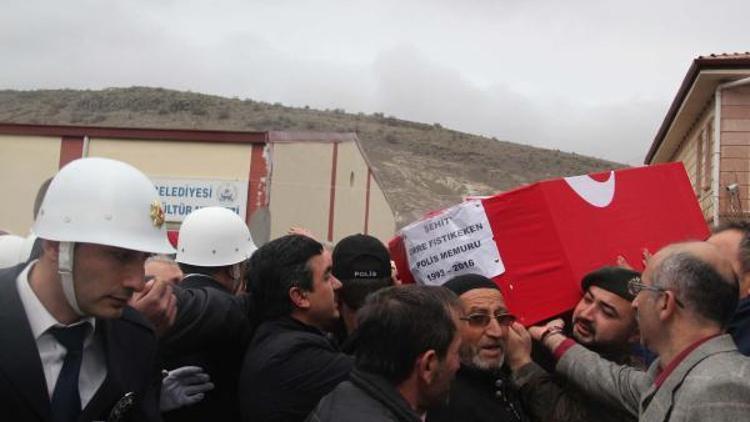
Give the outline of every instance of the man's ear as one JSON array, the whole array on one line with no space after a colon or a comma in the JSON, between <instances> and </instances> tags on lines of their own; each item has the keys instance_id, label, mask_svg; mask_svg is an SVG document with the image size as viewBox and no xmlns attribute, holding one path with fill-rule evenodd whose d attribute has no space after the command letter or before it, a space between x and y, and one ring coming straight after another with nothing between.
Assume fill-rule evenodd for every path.
<instances>
[{"instance_id":1,"label":"man's ear","mask_svg":"<svg viewBox=\"0 0 750 422\"><path fill-rule=\"evenodd\" d=\"M56 241L42 240L42 248L43 256L52 262L57 263L59 259L59 251L60 243Z\"/></svg>"},{"instance_id":2,"label":"man's ear","mask_svg":"<svg viewBox=\"0 0 750 422\"><path fill-rule=\"evenodd\" d=\"M305 309L310 308L310 302L307 296L307 292L301 288L297 286L292 286L288 292L290 299L296 308Z\"/></svg>"},{"instance_id":3,"label":"man's ear","mask_svg":"<svg viewBox=\"0 0 750 422\"><path fill-rule=\"evenodd\" d=\"M667 291L662 292L661 298L659 304L659 316L661 320L666 320L670 318L675 312L678 305L676 296L674 292L670 290L665 290Z\"/></svg>"},{"instance_id":4,"label":"man's ear","mask_svg":"<svg viewBox=\"0 0 750 422\"><path fill-rule=\"evenodd\" d=\"M416 366L418 373L419 380L428 385L431 384L437 373L439 362L438 357L434 349L430 349L417 357Z\"/></svg>"},{"instance_id":5,"label":"man's ear","mask_svg":"<svg viewBox=\"0 0 750 422\"><path fill-rule=\"evenodd\" d=\"M741 299L750 296L750 273L746 273L743 277L740 278L739 283L739 290L740 288L739 296Z\"/></svg>"}]
</instances>

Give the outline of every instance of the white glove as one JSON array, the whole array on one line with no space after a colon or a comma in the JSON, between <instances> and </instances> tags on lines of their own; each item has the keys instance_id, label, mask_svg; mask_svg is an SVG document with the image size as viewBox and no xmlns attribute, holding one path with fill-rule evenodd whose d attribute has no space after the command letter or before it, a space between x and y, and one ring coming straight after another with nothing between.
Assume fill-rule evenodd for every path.
<instances>
[{"instance_id":1,"label":"white glove","mask_svg":"<svg viewBox=\"0 0 750 422\"><path fill-rule=\"evenodd\" d=\"M160 397L160 411L165 412L197 403L204 399L204 393L213 389L215 385L210 382L210 377L201 367L193 366L184 366L168 372L162 381L162 385Z\"/></svg>"}]
</instances>

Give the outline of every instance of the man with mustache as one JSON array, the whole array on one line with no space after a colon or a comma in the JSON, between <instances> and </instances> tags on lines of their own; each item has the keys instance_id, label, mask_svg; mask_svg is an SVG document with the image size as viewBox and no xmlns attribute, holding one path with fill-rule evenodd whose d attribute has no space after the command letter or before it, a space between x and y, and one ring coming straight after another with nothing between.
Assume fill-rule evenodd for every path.
<instances>
[{"instance_id":1,"label":"man with mustache","mask_svg":"<svg viewBox=\"0 0 750 422\"><path fill-rule=\"evenodd\" d=\"M634 296L628 291L628 282L638 277L640 273L620 267L603 267L586 275L582 281L583 296L573 311L571 328L564 331L579 343L604 358L615 363L639 367L644 366L630 353L640 337L634 309L630 306ZM513 382L520 390L524 404L535 420L556 422L585 421L627 421L636 419L633 415L585 395L581 390L557 376L546 371L539 365L531 360L531 348L526 346L511 329L508 335L507 363L513 374ZM562 331L560 327L548 331L540 342L544 343L551 334Z\"/></svg>"},{"instance_id":2,"label":"man with mustache","mask_svg":"<svg viewBox=\"0 0 750 422\"><path fill-rule=\"evenodd\" d=\"M637 344L639 339L639 334L635 311L631 307L633 296L628 292L627 283L630 279L640 276L638 272L628 269L617 267L604 267L586 275L582 281L581 285L584 295L573 310L571 333L573 338L579 343L596 352L605 358L613 362L635 366L643 366L632 354L633 346Z\"/></svg>"},{"instance_id":3,"label":"man with mustache","mask_svg":"<svg viewBox=\"0 0 750 422\"><path fill-rule=\"evenodd\" d=\"M461 365L451 389L447 404L429 411L426 420L430 422L453 421L511 421L515 422L528 420L521 405L518 393L511 385L509 370L503 365L506 351L506 340L510 324L515 321L515 317L508 312L499 288L492 280L478 274L467 274L453 278L443 285L458 296L464 312L459 329L462 342L459 352Z\"/></svg>"}]
</instances>

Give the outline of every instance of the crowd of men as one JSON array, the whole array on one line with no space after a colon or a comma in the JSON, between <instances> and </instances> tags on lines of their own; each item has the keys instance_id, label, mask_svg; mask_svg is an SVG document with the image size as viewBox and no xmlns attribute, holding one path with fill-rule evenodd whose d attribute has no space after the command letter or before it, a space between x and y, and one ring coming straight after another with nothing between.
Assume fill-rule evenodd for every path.
<instances>
[{"instance_id":1,"label":"crowd of men","mask_svg":"<svg viewBox=\"0 0 750 422\"><path fill-rule=\"evenodd\" d=\"M202 208L185 217L175 250L167 241L164 216L153 186L146 176L129 164L102 158L83 158L66 165L41 191L34 210L33 237L0 243L0 320L0 404L8 420L19 421L404 421L750 421L750 337L750 224L734 222L718 228L710 238L668 245L647 260L642 274L624 265L598 268L581 279L582 297L572 312L533 327L523 327L509 309L496 282L478 274L459 275L441 286L401 285L394 276L388 250L375 238L357 233L329 246L298 230L256 248L245 222L233 212L217 207Z\"/></svg>"}]
</instances>

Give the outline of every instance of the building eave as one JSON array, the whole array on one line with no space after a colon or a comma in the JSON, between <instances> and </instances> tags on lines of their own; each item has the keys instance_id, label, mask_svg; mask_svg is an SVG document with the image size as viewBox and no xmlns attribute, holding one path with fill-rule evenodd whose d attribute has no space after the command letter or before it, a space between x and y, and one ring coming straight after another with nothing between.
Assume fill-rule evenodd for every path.
<instances>
[{"instance_id":1,"label":"building eave","mask_svg":"<svg viewBox=\"0 0 750 422\"><path fill-rule=\"evenodd\" d=\"M173 129L151 128L62 125L24 124L12 123L0 123L0 134L35 136L62 136L100 138L133 139L150 140L154 139L172 141L195 141L237 143L264 143L268 141L267 132L250 132L192 129Z\"/></svg>"},{"instance_id":2,"label":"building eave","mask_svg":"<svg viewBox=\"0 0 750 422\"><path fill-rule=\"evenodd\" d=\"M695 119L706 106L706 101L710 101L716 86L722 83L750 76L750 56L743 56L739 57L722 55L723 56L713 56L699 57L694 60L685 77L646 155L644 163L649 164L660 161L655 159L667 139L681 138L686 135L684 127L679 130L680 134L674 133L676 119L684 113L687 104L693 105L688 116L683 116L683 118ZM700 89L695 89L700 82ZM710 96L705 94L710 91Z\"/></svg>"}]
</instances>

